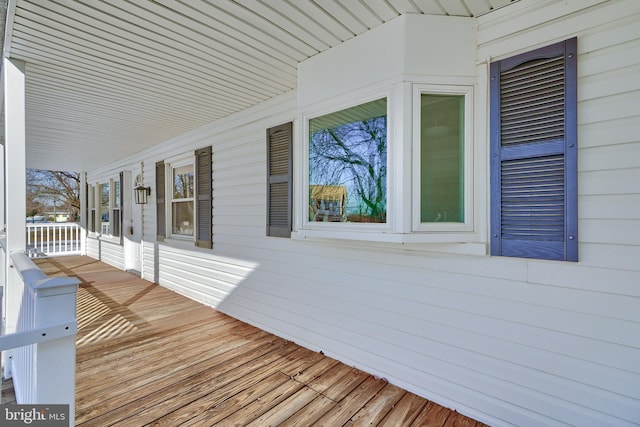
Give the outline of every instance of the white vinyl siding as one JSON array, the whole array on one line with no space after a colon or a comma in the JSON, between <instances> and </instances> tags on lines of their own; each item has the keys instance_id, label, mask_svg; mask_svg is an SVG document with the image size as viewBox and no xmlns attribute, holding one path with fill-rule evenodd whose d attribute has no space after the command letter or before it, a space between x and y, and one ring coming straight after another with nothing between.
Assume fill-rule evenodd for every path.
<instances>
[{"instance_id":1,"label":"white vinyl siding","mask_svg":"<svg viewBox=\"0 0 640 427\"><path fill-rule=\"evenodd\" d=\"M154 162L211 144L216 164L213 174L215 245L211 251L156 240L154 196L144 210L144 277L293 341L366 370L400 386L491 425L629 425L640 423L640 266L640 212L637 207L640 197L640 90L636 76L640 61L640 3L634 0L569 2L524 0L479 19L479 61L505 58L574 36L578 36L579 204L580 262L570 263L447 253L446 244L415 248L389 243L273 239L265 236L266 166L265 129L297 118L295 91L169 141L143 154L145 183L154 183ZM479 63L475 106L481 109L487 102L487 64ZM485 131L474 134L475 154L488 152ZM474 197L487 195L486 182L474 182ZM479 203L483 223L488 221L488 200ZM476 121L486 117L486 111L475 110Z\"/></svg>"},{"instance_id":2,"label":"white vinyl siding","mask_svg":"<svg viewBox=\"0 0 640 427\"><path fill-rule=\"evenodd\" d=\"M114 241L95 236L87 236L86 241L86 255L97 259L121 269L125 269L123 245L120 244Z\"/></svg>"}]
</instances>

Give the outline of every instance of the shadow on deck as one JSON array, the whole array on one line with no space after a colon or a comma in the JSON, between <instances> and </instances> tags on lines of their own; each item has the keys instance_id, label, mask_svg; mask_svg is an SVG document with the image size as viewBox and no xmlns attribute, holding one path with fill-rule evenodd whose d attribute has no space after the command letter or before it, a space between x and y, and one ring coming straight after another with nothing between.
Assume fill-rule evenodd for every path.
<instances>
[{"instance_id":1,"label":"shadow on deck","mask_svg":"<svg viewBox=\"0 0 640 427\"><path fill-rule=\"evenodd\" d=\"M76 424L83 426L121 425L126 426L158 425L173 426L245 425L264 426L340 426L344 425L401 426L480 426L483 425L356 369L263 331L133 275L87 257L75 256L36 260L39 267L48 275L77 276L81 282L78 294L78 322L76 378Z\"/></svg>"}]
</instances>

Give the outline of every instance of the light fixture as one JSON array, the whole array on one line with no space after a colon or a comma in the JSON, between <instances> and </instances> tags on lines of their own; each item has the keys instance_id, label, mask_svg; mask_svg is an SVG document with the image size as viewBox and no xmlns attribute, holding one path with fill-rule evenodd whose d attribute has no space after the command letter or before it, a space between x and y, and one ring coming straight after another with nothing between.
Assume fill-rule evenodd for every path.
<instances>
[{"instance_id":1,"label":"light fixture","mask_svg":"<svg viewBox=\"0 0 640 427\"><path fill-rule=\"evenodd\" d=\"M151 188L149 187L145 187L141 185L138 185L138 186L134 188L135 194L135 203L138 204L147 204L148 198L148 197L151 193Z\"/></svg>"}]
</instances>

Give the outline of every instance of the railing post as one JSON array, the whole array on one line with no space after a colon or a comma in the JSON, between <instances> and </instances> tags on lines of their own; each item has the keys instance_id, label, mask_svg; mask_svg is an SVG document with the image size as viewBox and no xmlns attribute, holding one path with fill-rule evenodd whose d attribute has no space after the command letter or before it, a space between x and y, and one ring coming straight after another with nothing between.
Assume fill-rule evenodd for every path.
<instances>
[{"instance_id":1,"label":"railing post","mask_svg":"<svg viewBox=\"0 0 640 427\"><path fill-rule=\"evenodd\" d=\"M24 394L25 398L32 401L19 403L48 404L69 404L69 425L74 426L75 404L75 387L76 335L72 334L33 344L33 353L29 352L26 359L14 360L15 363L27 364L20 367L20 374L29 377L23 387L30 389L22 393L16 388L16 395ZM73 277L48 277L22 252L10 254L16 274L24 284L22 299L32 298L33 304L28 313L21 312L21 317L25 316L30 328L45 328L66 323L72 325L75 331L76 313L76 296L79 280ZM26 308L24 301L21 307ZM14 376L14 387L16 382Z\"/></svg>"},{"instance_id":2,"label":"railing post","mask_svg":"<svg viewBox=\"0 0 640 427\"><path fill-rule=\"evenodd\" d=\"M54 340L35 344L37 356L34 369L36 375L36 402L45 404L64 403L69 403L70 426L74 426L75 400L75 391L76 335L70 335ZM75 321L76 317L76 297L78 282L77 278L63 277L55 277L42 280L34 285L36 322L36 327L41 327Z\"/></svg>"}]
</instances>

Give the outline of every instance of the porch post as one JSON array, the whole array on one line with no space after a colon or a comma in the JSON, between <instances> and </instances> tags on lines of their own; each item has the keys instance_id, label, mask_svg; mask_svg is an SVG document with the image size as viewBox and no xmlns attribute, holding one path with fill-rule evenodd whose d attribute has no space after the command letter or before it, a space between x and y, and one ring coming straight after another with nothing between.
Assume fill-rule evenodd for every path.
<instances>
[{"instance_id":1,"label":"porch post","mask_svg":"<svg viewBox=\"0 0 640 427\"><path fill-rule=\"evenodd\" d=\"M6 241L6 249L7 261L10 254L14 252L26 251L26 164L25 83L25 62L4 58L2 80L4 96L4 127L5 131L4 148L4 194ZM7 299L6 310L6 333L12 333L16 331L20 296L16 295L11 283L7 283L5 294ZM7 262L6 266L7 270L11 263ZM8 273L5 277L11 277Z\"/></svg>"},{"instance_id":2,"label":"porch post","mask_svg":"<svg viewBox=\"0 0 640 427\"><path fill-rule=\"evenodd\" d=\"M87 172L81 172L80 175L80 246L82 255L86 255L86 239L88 228L90 222L88 217L89 213L88 207L87 178Z\"/></svg>"},{"instance_id":3,"label":"porch post","mask_svg":"<svg viewBox=\"0 0 640 427\"><path fill-rule=\"evenodd\" d=\"M6 228L6 213L5 196L7 188L5 184L5 135L2 135L2 145L0 149L0 214L0 232L4 235Z\"/></svg>"}]
</instances>

